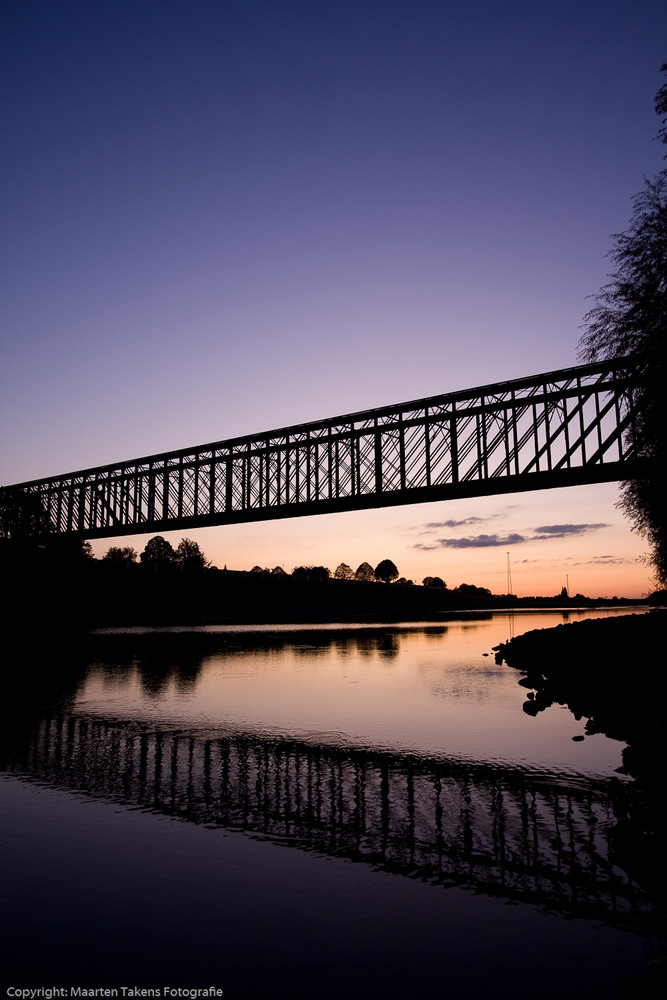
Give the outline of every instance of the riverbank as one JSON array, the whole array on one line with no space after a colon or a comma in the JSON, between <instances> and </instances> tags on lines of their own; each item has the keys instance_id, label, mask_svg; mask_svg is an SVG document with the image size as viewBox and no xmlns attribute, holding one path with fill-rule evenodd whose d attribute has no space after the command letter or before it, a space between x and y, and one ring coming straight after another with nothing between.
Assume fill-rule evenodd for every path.
<instances>
[{"instance_id":1,"label":"riverbank","mask_svg":"<svg viewBox=\"0 0 667 1000\"><path fill-rule=\"evenodd\" d=\"M586 718L585 735L603 732L612 738L627 741L652 741L664 754L664 741L657 730L665 723L667 699L667 675L664 669L664 646L667 633L667 610L653 610L645 614L631 614L601 619L588 619L524 633L496 647L496 660L519 670L526 676L519 683L534 690L524 710L533 715L554 703L567 704L578 718ZM634 672L629 676L628 667Z\"/></svg>"},{"instance_id":2,"label":"riverbank","mask_svg":"<svg viewBox=\"0 0 667 1000\"><path fill-rule=\"evenodd\" d=\"M577 720L585 720L581 734L572 738L579 741L599 733L626 743L621 773L636 779L631 783L618 783L615 793L614 811L619 821L614 837L615 848L623 866L663 903L667 897L667 864L664 851L667 835L664 803L665 773L667 762L667 674L664 667L667 610L654 610L646 614L631 614L601 619L590 619L527 632L496 646L496 660L522 672L519 684L529 690L523 710L533 717L555 704L567 706Z\"/></svg>"}]
</instances>

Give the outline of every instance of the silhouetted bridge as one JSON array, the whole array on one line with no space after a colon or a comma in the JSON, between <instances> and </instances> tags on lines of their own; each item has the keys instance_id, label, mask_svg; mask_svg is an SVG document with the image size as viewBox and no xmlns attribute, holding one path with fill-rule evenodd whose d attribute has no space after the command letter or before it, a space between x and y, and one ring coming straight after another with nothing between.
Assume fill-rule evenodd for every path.
<instances>
[{"instance_id":1,"label":"silhouetted bridge","mask_svg":"<svg viewBox=\"0 0 667 1000\"><path fill-rule=\"evenodd\" d=\"M635 445L637 375L628 358L610 362L581 366L295 426L3 488L1 496L5 533L74 534L91 538L335 512L585 484L634 478L640 470Z\"/></svg>"},{"instance_id":2,"label":"silhouetted bridge","mask_svg":"<svg viewBox=\"0 0 667 1000\"><path fill-rule=\"evenodd\" d=\"M420 758L416 755L232 733L191 731L139 721L110 720L78 714L44 717L20 746L0 760L5 771L41 782L212 827L248 832L284 845L350 859L434 884L461 884L486 893L623 926L638 926L651 909L643 891L615 864L609 838L615 821L607 782L567 780L564 776L460 760Z\"/></svg>"}]
</instances>

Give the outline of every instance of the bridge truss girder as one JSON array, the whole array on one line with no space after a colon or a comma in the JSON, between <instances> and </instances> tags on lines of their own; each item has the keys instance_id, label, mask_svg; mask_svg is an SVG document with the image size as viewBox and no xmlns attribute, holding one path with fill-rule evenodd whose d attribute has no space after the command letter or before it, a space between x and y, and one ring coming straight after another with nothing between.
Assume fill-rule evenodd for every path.
<instances>
[{"instance_id":1,"label":"bridge truss girder","mask_svg":"<svg viewBox=\"0 0 667 1000\"><path fill-rule=\"evenodd\" d=\"M334 418L3 488L3 508L28 510L38 533L74 534L89 538L162 531L551 488L633 478L640 470L635 448L636 376L628 360L577 367Z\"/></svg>"}]
</instances>

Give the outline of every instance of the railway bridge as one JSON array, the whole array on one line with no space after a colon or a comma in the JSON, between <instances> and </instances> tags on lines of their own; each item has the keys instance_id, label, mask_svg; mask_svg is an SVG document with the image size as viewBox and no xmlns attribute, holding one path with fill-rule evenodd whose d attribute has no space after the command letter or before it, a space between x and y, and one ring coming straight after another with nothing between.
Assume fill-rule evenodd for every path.
<instances>
[{"instance_id":1,"label":"railway bridge","mask_svg":"<svg viewBox=\"0 0 667 1000\"><path fill-rule=\"evenodd\" d=\"M631 359L616 359L383 407L4 487L0 495L5 534L74 535L85 538L109 537L516 492L635 478L641 471L636 444L638 376Z\"/></svg>"}]
</instances>

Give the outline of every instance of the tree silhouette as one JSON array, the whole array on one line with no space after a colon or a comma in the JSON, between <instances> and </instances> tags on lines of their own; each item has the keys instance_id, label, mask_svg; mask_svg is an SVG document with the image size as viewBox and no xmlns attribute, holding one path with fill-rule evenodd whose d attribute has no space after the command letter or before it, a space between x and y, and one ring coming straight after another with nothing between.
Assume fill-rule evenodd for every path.
<instances>
[{"instance_id":1,"label":"tree silhouette","mask_svg":"<svg viewBox=\"0 0 667 1000\"><path fill-rule=\"evenodd\" d=\"M2 490L0 506L0 537L8 540L46 538L52 533L52 527L38 495L10 488Z\"/></svg>"},{"instance_id":2,"label":"tree silhouette","mask_svg":"<svg viewBox=\"0 0 667 1000\"><path fill-rule=\"evenodd\" d=\"M663 169L653 178L646 181L644 190L635 196L633 213L628 231L615 235L610 257L617 267L596 297L596 306L585 315L586 331L580 340L580 354L584 360L631 357L637 368L640 386L635 398L638 415L634 429L638 455L644 462L643 477L622 484L620 507L651 546L651 560L658 582L667 582L667 511L664 499L664 470L667 465L667 417L664 388L667 375L667 170ZM656 109L661 118L660 139L667 144L667 87L665 83L656 96ZM661 70L667 72L666 63Z\"/></svg>"},{"instance_id":3,"label":"tree silhouette","mask_svg":"<svg viewBox=\"0 0 667 1000\"><path fill-rule=\"evenodd\" d=\"M176 560L176 556L172 546L163 536L153 536L147 543L140 556L141 562L149 564L156 564L161 567L175 565Z\"/></svg>"},{"instance_id":4,"label":"tree silhouette","mask_svg":"<svg viewBox=\"0 0 667 1000\"><path fill-rule=\"evenodd\" d=\"M355 579L359 581L366 582L375 581L375 574L371 565L367 562L363 562L357 569L354 575Z\"/></svg>"},{"instance_id":5,"label":"tree silhouette","mask_svg":"<svg viewBox=\"0 0 667 1000\"><path fill-rule=\"evenodd\" d=\"M480 587L472 584L462 583L456 588L457 592L463 595L474 596L490 596L491 592L488 588Z\"/></svg>"},{"instance_id":6,"label":"tree silhouette","mask_svg":"<svg viewBox=\"0 0 667 1000\"><path fill-rule=\"evenodd\" d=\"M354 578L354 572L348 564L342 563L341 562L334 572L334 579L345 580L350 580Z\"/></svg>"},{"instance_id":7,"label":"tree silhouette","mask_svg":"<svg viewBox=\"0 0 667 1000\"><path fill-rule=\"evenodd\" d=\"M422 586L432 588L446 589L446 584L443 579L438 576L428 576L422 579Z\"/></svg>"},{"instance_id":8,"label":"tree silhouette","mask_svg":"<svg viewBox=\"0 0 667 1000\"><path fill-rule=\"evenodd\" d=\"M661 120L661 126L658 135L661 141L667 145L667 82L659 89L655 99L655 110ZM661 72L667 73L667 63L664 63L661 68Z\"/></svg>"},{"instance_id":9,"label":"tree silhouette","mask_svg":"<svg viewBox=\"0 0 667 1000\"><path fill-rule=\"evenodd\" d=\"M103 561L123 562L128 561L134 563L137 559L137 554L135 549L130 546L120 547L111 545L103 557Z\"/></svg>"},{"instance_id":10,"label":"tree silhouette","mask_svg":"<svg viewBox=\"0 0 667 1000\"><path fill-rule=\"evenodd\" d=\"M309 578L328 579L331 575L330 570L326 567L309 565L307 566L303 566L295 567L292 572L292 576L296 578Z\"/></svg>"},{"instance_id":11,"label":"tree silhouette","mask_svg":"<svg viewBox=\"0 0 667 1000\"><path fill-rule=\"evenodd\" d=\"M202 569L207 566L207 561L205 556L198 543L188 538L182 538L177 548L175 554L175 560L182 568L193 568Z\"/></svg>"},{"instance_id":12,"label":"tree silhouette","mask_svg":"<svg viewBox=\"0 0 667 1000\"><path fill-rule=\"evenodd\" d=\"M374 575L377 580L387 583L397 579L399 575L396 565L390 559L383 559L376 567L374 571Z\"/></svg>"}]
</instances>

